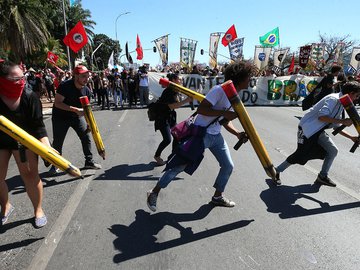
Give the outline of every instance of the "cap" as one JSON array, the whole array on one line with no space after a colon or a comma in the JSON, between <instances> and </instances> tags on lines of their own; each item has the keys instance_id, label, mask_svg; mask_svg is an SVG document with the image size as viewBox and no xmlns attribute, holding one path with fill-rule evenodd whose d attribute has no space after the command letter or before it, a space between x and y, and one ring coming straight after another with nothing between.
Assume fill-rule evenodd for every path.
<instances>
[{"instance_id":1,"label":"cap","mask_svg":"<svg viewBox=\"0 0 360 270\"><path fill-rule=\"evenodd\" d=\"M88 68L82 65L79 65L75 67L73 71L75 75L76 74L81 74L86 73L91 71L87 69Z\"/></svg>"},{"instance_id":2,"label":"cap","mask_svg":"<svg viewBox=\"0 0 360 270\"><path fill-rule=\"evenodd\" d=\"M5 60L0 58L0 63L5 62Z\"/></svg>"},{"instance_id":3,"label":"cap","mask_svg":"<svg viewBox=\"0 0 360 270\"><path fill-rule=\"evenodd\" d=\"M27 70L30 72L35 72L33 73L37 72L31 67Z\"/></svg>"}]
</instances>

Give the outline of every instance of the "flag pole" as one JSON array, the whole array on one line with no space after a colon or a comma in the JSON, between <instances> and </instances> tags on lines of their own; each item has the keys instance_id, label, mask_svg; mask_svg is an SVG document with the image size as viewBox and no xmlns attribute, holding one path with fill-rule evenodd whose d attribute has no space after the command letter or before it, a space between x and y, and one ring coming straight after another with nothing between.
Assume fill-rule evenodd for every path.
<instances>
[{"instance_id":1,"label":"flag pole","mask_svg":"<svg viewBox=\"0 0 360 270\"><path fill-rule=\"evenodd\" d=\"M64 21L65 35L66 37L68 33L67 30L66 16L65 9L65 4L64 0L62 1L63 7L63 11ZM72 68L70 55L70 51L68 46L66 46L67 50L67 54L68 60L69 71L71 72Z\"/></svg>"}]
</instances>

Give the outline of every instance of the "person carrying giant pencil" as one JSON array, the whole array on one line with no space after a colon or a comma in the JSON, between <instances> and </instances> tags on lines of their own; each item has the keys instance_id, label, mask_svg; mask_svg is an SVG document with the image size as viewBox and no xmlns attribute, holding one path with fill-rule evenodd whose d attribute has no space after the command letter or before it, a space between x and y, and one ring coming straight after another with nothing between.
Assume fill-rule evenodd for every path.
<instances>
[{"instance_id":1,"label":"person carrying giant pencil","mask_svg":"<svg viewBox=\"0 0 360 270\"><path fill-rule=\"evenodd\" d=\"M230 121L238 117L237 113L232 110L230 102L221 86L221 85L214 86L201 102L198 108L198 113L194 124L204 130L195 137L192 145L189 145L190 148L194 147L195 151L191 154L190 159L194 158L198 155L200 162L204 148L209 148L217 160L220 166L220 170L213 186L215 190L211 200L214 205L228 207L234 207L236 203L222 195L233 170L234 165L230 153L228 146L221 133L221 126L219 122L223 119L227 120L223 125L227 131L234 135L241 141L247 139L245 132L239 132ZM175 157L169 160L164 173L160 178L155 187L147 192L147 204L151 211L156 211L158 195L161 189L165 188L180 172L184 171L190 174L194 171L191 164L181 164L172 166ZM254 66L248 63L238 62L228 66L225 71L225 80L232 80L238 92L247 89L249 84L250 79L255 70Z\"/></svg>"},{"instance_id":2,"label":"person carrying giant pencil","mask_svg":"<svg viewBox=\"0 0 360 270\"><path fill-rule=\"evenodd\" d=\"M353 102L360 98L360 84L354 81L343 84L342 92L330 94L324 97L309 110L301 119L298 128L298 142L296 151L292 154L276 168L278 178L280 178L279 174L293 164L305 165L310 159L323 159L324 162L315 182L328 186L335 187L336 183L329 178L328 173L338 153L338 149L332 140L324 130L331 128L337 129L340 125L349 126L353 124L352 120L348 118L344 119L341 116L344 108L340 101L341 97L347 94ZM356 143L359 139L358 136L353 136L344 131L339 131L340 134Z\"/></svg>"},{"instance_id":3,"label":"person carrying giant pencil","mask_svg":"<svg viewBox=\"0 0 360 270\"><path fill-rule=\"evenodd\" d=\"M0 115L5 117L32 135L49 148L50 144L43 120L42 107L38 97L25 83L25 78L23 72L18 65L5 61L0 63ZM1 216L1 225L5 225L15 208L10 203L8 193L8 187L5 181L7 173L10 157L14 156L21 177L24 182L26 190L34 209L34 224L36 228L40 228L46 225L47 219L42 207L43 192L43 188L38 169L38 156L33 152L27 149L23 149L21 145L15 140L4 132L0 130L0 194Z\"/></svg>"}]
</instances>

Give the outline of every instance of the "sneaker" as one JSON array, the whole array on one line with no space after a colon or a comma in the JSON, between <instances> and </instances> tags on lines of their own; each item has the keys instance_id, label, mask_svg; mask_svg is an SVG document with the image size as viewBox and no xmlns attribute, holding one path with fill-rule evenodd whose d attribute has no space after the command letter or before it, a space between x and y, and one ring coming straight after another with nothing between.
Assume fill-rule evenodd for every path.
<instances>
[{"instance_id":1,"label":"sneaker","mask_svg":"<svg viewBox=\"0 0 360 270\"><path fill-rule=\"evenodd\" d=\"M44 214L44 216L37 218L35 216L35 226L36 228L40 228L44 227L47 223L47 218Z\"/></svg>"},{"instance_id":2,"label":"sneaker","mask_svg":"<svg viewBox=\"0 0 360 270\"><path fill-rule=\"evenodd\" d=\"M276 173L275 178L272 178L272 182L273 181L275 185L281 185L280 174L280 173L276 171Z\"/></svg>"},{"instance_id":3,"label":"sneaker","mask_svg":"<svg viewBox=\"0 0 360 270\"><path fill-rule=\"evenodd\" d=\"M90 162L85 162L84 170L85 169L92 169L97 170L102 168L102 166L101 165L96 163L92 161Z\"/></svg>"},{"instance_id":4,"label":"sneaker","mask_svg":"<svg viewBox=\"0 0 360 270\"><path fill-rule=\"evenodd\" d=\"M236 205L235 202L232 201L222 196L223 197L217 198L216 199L213 195L211 202L212 203L217 206L230 207L234 207Z\"/></svg>"},{"instance_id":5,"label":"sneaker","mask_svg":"<svg viewBox=\"0 0 360 270\"><path fill-rule=\"evenodd\" d=\"M158 157L154 156L155 162L156 160L157 165L161 166L166 164L166 163L160 156Z\"/></svg>"},{"instance_id":6,"label":"sneaker","mask_svg":"<svg viewBox=\"0 0 360 270\"><path fill-rule=\"evenodd\" d=\"M50 171L49 169L48 174L52 176L53 175L55 175L61 172L61 170L60 169L55 167L56 166L51 166Z\"/></svg>"},{"instance_id":7,"label":"sneaker","mask_svg":"<svg viewBox=\"0 0 360 270\"><path fill-rule=\"evenodd\" d=\"M315 182L325 185L333 187L336 187L336 184L327 176L321 176L319 173L318 176L316 180L315 181Z\"/></svg>"},{"instance_id":8,"label":"sneaker","mask_svg":"<svg viewBox=\"0 0 360 270\"><path fill-rule=\"evenodd\" d=\"M2 216L1 219L1 225L3 225L7 222L9 217L10 217L14 210L15 209L14 206L11 205L9 210L7 214L6 212L5 216Z\"/></svg>"},{"instance_id":9,"label":"sneaker","mask_svg":"<svg viewBox=\"0 0 360 270\"><path fill-rule=\"evenodd\" d=\"M154 212L156 211L156 206L158 194L155 193L151 190L147 192L147 204L150 210Z\"/></svg>"}]
</instances>

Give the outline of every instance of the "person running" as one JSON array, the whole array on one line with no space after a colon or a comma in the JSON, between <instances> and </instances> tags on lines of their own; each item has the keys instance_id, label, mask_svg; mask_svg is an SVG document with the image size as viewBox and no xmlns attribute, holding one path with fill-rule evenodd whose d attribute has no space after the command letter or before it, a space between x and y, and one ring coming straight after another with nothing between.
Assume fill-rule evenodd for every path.
<instances>
[{"instance_id":1,"label":"person running","mask_svg":"<svg viewBox=\"0 0 360 270\"><path fill-rule=\"evenodd\" d=\"M333 187L337 185L328 176L329 171L338 153L338 149L333 141L325 131L326 129L335 128L341 125L349 126L353 125L351 119L342 119L341 114L342 116L343 107L339 100L341 96L348 94L352 101L358 100L360 96L360 84L357 82L348 82L343 85L342 92L329 94L323 98L310 109L301 119L298 128L298 142L296 151L289 156L286 160L276 167L278 184L281 184L280 179L280 174L293 164L305 165L310 159L322 159L324 160L320 171L315 182ZM358 136L353 136L344 131L339 131L340 134L354 142L359 141Z\"/></svg>"},{"instance_id":2,"label":"person running","mask_svg":"<svg viewBox=\"0 0 360 270\"><path fill-rule=\"evenodd\" d=\"M166 147L171 143L171 129L176 123L176 113L175 109L179 108L185 104L191 102L192 98L188 97L182 101L180 101L178 93L169 86L162 93L160 97L157 102L160 106L157 116L154 123L155 129L160 131L163 138L157 149L155 153L154 158L158 165L163 165L167 163L161 158L161 154ZM168 75L168 80L177 84L182 84L179 74L172 73ZM177 143L174 139L173 141L173 150Z\"/></svg>"},{"instance_id":3,"label":"person running","mask_svg":"<svg viewBox=\"0 0 360 270\"><path fill-rule=\"evenodd\" d=\"M81 141L83 151L85 158L85 169L101 169L101 165L94 162L91 150L91 139L84 116L84 112L79 98L86 95L90 100L91 92L90 90L86 85L88 81L90 71L84 65L79 65L74 68L73 74L73 78L64 82L60 85L56 94L52 114L53 140L53 146L61 155L63 145L67 132L70 127L74 129ZM53 166L48 170L51 175L60 171Z\"/></svg>"},{"instance_id":4,"label":"person running","mask_svg":"<svg viewBox=\"0 0 360 270\"><path fill-rule=\"evenodd\" d=\"M13 63L4 61L0 66L0 115L4 116L36 138L45 145L50 146L50 144L43 120L42 107L41 103L36 93L31 90L30 86L25 84L25 77L20 67ZM5 181L11 156L14 156L20 175L25 185L26 191L30 199L34 209L34 224L36 228L41 228L47 224L47 218L42 207L43 191L43 187L38 170L38 156L30 150L26 149L16 141L6 134L0 131L0 194L1 216L1 226L7 222L15 208L9 201L8 191L8 187Z\"/></svg>"},{"instance_id":5,"label":"person running","mask_svg":"<svg viewBox=\"0 0 360 270\"><path fill-rule=\"evenodd\" d=\"M234 135L240 140L246 139L246 134L236 129L230 120L237 118L237 113L231 110L231 105L221 86L217 85L210 90L203 101L200 104L197 111L198 113L194 124L206 128L206 132L203 138L203 146L211 151L219 163L220 169L214 184L215 191L210 201L215 205L227 207L234 207L235 203L223 195L225 188L233 170L234 165L230 153L228 146L221 133L221 126L219 123L220 118L227 120L224 125L225 129L229 132ZM225 81L232 80L237 91L248 89L250 79L256 68L249 63L241 62L237 62L228 66L225 71ZM156 211L158 194L164 188L181 172L185 170L188 164L168 168L160 178L154 188L147 192L147 205L151 211Z\"/></svg>"}]
</instances>

